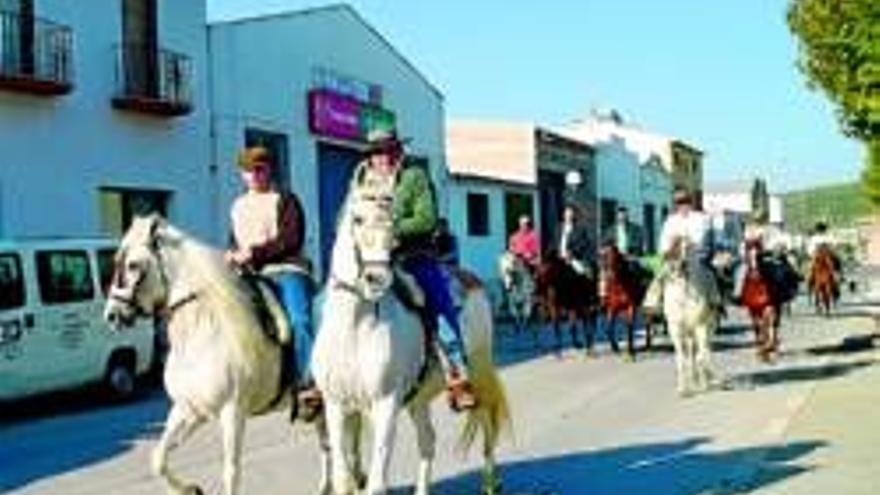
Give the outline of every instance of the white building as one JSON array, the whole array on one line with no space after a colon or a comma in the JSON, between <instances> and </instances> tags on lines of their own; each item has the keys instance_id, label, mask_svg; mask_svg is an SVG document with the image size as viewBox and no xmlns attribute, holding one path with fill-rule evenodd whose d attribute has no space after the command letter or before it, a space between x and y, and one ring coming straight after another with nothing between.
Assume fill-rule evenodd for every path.
<instances>
[{"instance_id":1,"label":"white building","mask_svg":"<svg viewBox=\"0 0 880 495\"><path fill-rule=\"evenodd\" d=\"M360 160L366 134L375 127L396 128L400 135L412 139L407 151L430 168L442 207L445 203L444 108L442 94L385 39L355 11L346 5L333 6L211 24L209 31L214 120L214 157L223 177L219 203L223 212L242 187L234 166L235 153L245 144L267 144L281 159L280 181L298 194L307 213L307 251L322 266L326 266L333 241L338 210L347 191L348 180Z\"/></svg>"},{"instance_id":2,"label":"white building","mask_svg":"<svg viewBox=\"0 0 880 495\"><path fill-rule=\"evenodd\" d=\"M649 252L653 252L658 242L660 227L668 214L672 191L672 181L669 172L663 167L658 155L634 150L628 141L616 134L587 132L583 129L565 127L557 130L571 138L584 141L595 149L595 162L597 170L597 193L599 204L598 234L604 236L615 222L617 209L624 206L628 211L630 220L641 228L645 244L644 248Z\"/></svg>"},{"instance_id":3,"label":"white building","mask_svg":"<svg viewBox=\"0 0 880 495\"><path fill-rule=\"evenodd\" d=\"M587 118L574 121L564 126L561 132L591 144L596 143L609 142L613 139L622 139L627 149L636 154L639 162L643 164L648 162L659 163L668 174L673 187L682 187L691 192L699 203L702 199L703 187L703 151L681 139L660 134L643 129L625 121L617 111L606 112L594 112Z\"/></svg>"},{"instance_id":4,"label":"white building","mask_svg":"<svg viewBox=\"0 0 880 495\"><path fill-rule=\"evenodd\" d=\"M736 246L741 241L745 225L750 219L753 212L752 195L753 181L734 181L707 185L704 197L704 209L712 218L717 240ZM778 194L769 194L769 224L774 227L774 232L785 228L783 201L782 196Z\"/></svg>"},{"instance_id":5,"label":"white building","mask_svg":"<svg viewBox=\"0 0 880 495\"><path fill-rule=\"evenodd\" d=\"M70 236L120 233L133 213L152 210L164 211L174 222L202 237L212 234L210 199L214 184L209 165L209 134L205 2L179 2L99 0L0 0L0 237L38 236Z\"/></svg>"}]
</instances>

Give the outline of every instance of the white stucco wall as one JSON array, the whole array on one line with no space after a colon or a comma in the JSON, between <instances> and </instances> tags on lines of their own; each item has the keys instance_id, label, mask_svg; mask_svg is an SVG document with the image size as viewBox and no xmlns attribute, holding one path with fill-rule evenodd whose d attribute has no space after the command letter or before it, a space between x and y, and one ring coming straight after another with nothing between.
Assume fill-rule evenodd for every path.
<instances>
[{"instance_id":1,"label":"white stucco wall","mask_svg":"<svg viewBox=\"0 0 880 495\"><path fill-rule=\"evenodd\" d=\"M607 141L592 143L596 150L595 157L598 175L597 194L600 199L613 199L617 201L618 206L626 206L630 211L631 220L641 224L640 162L637 155L627 149L624 142L619 139L612 139Z\"/></svg>"},{"instance_id":2,"label":"white stucco wall","mask_svg":"<svg viewBox=\"0 0 880 495\"><path fill-rule=\"evenodd\" d=\"M41 0L36 3L36 16L70 26L73 31L74 91L66 96L37 97L0 90L0 215L0 236L93 235L101 232L98 193L99 187L125 187L168 190L172 193L170 215L173 221L202 237L211 236L209 155L205 13L204 2L159 1L159 45L192 58L194 111L185 117L167 118L121 111L111 108L115 77L115 44L121 41L121 2L117 0Z\"/></svg>"},{"instance_id":3,"label":"white stucco wall","mask_svg":"<svg viewBox=\"0 0 880 495\"><path fill-rule=\"evenodd\" d=\"M307 93L313 86L314 70L318 67L328 68L338 73L382 86L383 92L382 106L396 113L398 134L411 139L409 152L429 158L443 211L446 204L446 179L444 145L444 109L442 95L424 79L349 7L335 6L294 13L211 25L209 30L215 116L215 158L224 180L218 207L224 212L241 187L234 166L234 155L244 143L245 128L251 126L288 135L291 187L300 196L307 214L307 252L316 260L319 241L317 138L309 132Z\"/></svg>"},{"instance_id":4,"label":"white stucco wall","mask_svg":"<svg viewBox=\"0 0 880 495\"><path fill-rule=\"evenodd\" d=\"M741 191L737 192L706 192L704 196L704 210L709 213L721 213L725 211L729 211L739 213L750 213L752 208L751 201L751 193L748 191Z\"/></svg>"}]
</instances>

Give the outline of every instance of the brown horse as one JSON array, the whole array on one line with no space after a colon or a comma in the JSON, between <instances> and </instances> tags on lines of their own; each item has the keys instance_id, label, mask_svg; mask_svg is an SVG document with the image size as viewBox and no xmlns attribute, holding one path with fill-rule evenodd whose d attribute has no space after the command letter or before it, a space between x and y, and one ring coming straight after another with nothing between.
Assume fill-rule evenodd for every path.
<instances>
[{"instance_id":1,"label":"brown horse","mask_svg":"<svg viewBox=\"0 0 880 495\"><path fill-rule=\"evenodd\" d=\"M604 318L603 325L609 337L609 341L613 349L617 352L617 344L613 329L617 317L622 317L627 330L627 348L628 354L631 358L635 358L635 328L638 309L641 305L650 282L650 274L645 270L641 269L628 261L614 245L608 245L603 247L600 254L602 288L600 298L600 307ZM645 318L646 349L650 349L652 336L649 319ZM588 338L588 349L592 347L592 332Z\"/></svg>"},{"instance_id":2,"label":"brown horse","mask_svg":"<svg viewBox=\"0 0 880 495\"><path fill-rule=\"evenodd\" d=\"M815 299L817 313L822 313L824 309L825 316L830 316L831 307L838 290L837 281L835 255L829 246L823 244L817 248L812 261L809 279L809 284Z\"/></svg>"},{"instance_id":3,"label":"brown horse","mask_svg":"<svg viewBox=\"0 0 880 495\"><path fill-rule=\"evenodd\" d=\"M760 242L747 242L745 253L746 273L741 297L742 305L748 310L756 338L756 349L759 359L766 362L770 360L772 355L778 348L779 343L778 334L781 304L770 281L762 272L760 265L762 250Z\"/></svg>"},{"instance_id":4,"label":"brown horse","mask_svg":"<svg viewBox=\"0 0 880 495\"><path fill-rule=\"evenodd\" d=\"M536 272L535 301L543 320L552 324L556 340L555 352L559 355L562 349L562 340L560 324L563 319L568 319L572 342L575 347L582 347L577 332L578 322L582 328L583 334L588 335L586 327L591 325L596 309L597 293L595 280L577 272L564 260L551 250L543 258Z\"/></svg>"}]
</instances>

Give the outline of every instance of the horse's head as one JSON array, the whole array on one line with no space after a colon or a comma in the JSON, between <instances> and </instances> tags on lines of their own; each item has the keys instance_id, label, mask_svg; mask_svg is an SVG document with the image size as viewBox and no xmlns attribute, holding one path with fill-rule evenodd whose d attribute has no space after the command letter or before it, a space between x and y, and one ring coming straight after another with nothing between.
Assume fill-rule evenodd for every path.
<instances>
[{"instance_id":1,"label":"horse's head","mask_svg":"<svg viewBox=\"0 0 880 495\"><path fill-rule=\"evenodd\" d=\"M506 251L499 257L499 270L504 288L505 290L510 291L517 284L520 277L524 276L527 269L522 259L518 256L510 251Z\"/></svg>"},{"instance_id":2,"label":"horse's head","mask_svg":"<svg viewBox=\"0 0 880 495\"><path fill-rule=\"evenodd\" d=\"M608 243L603 245L600 249L600 258L601 268L604 270L617 270L622 259L622 256L616 245Z\"/></svg>"},{"instance_id":3,"label":"horse's head","mask_svg":"<svg viewBox=\"0 0 880 495\"><path fill-rule=\"evenodd\" d=\"M745 258L746 266L751 269L756 269L758 266L758 262L763 250L762 243L757 239L750 239L745 242Z\"/></svg>"},{"instance_id":4,"label":"horse's head","mask_svg":"<svg viewBox=\"0 0 880 495\"><path fill-rule=\"evenodd\" d=\"M123 325L128 326L132 324L137 316L154 314L167 298L167 284L159 256L160 244L167 228L167 223L156 214L146 217L136 217L124 237L116 255L114 275L108 293L108 298L104 312L104 319L113 326Z\"/></svg>"},{"instance_id":5,"label":"horse's head","mask_svg":"<svg viewBox=\"0 0 880 495\"><path fill-rule=\"evenodd\" d=\"M393 195L396 178L364 169L360 169L352 186L349 204L350 221L348 226L355 253L355 271L352 282L364 297L370 300L376 300L383 296L393 282L392 253L396 243L393 225Z\"/></svg>"}]
</instances>

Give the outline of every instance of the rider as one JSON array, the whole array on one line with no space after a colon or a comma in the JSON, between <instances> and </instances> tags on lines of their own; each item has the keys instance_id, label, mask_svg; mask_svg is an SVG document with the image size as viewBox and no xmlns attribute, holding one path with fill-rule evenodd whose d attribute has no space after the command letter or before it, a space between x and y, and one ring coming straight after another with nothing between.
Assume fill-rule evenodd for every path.
<instances>
[{"instance_id":1,"label":"rider","mask_svg":"<svg viewBox=\"0 0 880 495\"><path fill-rule=\"evenodd\" d=\"M508 250L513 254L519 257L524 261L527 267L533 270L537 267L540 261L540 241L532 225L531 218L527 215L520 215L518 222L518 230L511 235L508 242Z\"/></svg>"},{"instance_id":2,"label":"rider","mask_svg":"<svg viewBox=\"0 0 880 495\"><path fill-rule=\"evenodd\" d=\"M734 274L734 284L731 296L732 301L737 304L741 303L743 290L748 269L747 257L749 253L749 248L756 247L759 249L763 249L766 231L763 225L756 221L751 221L746 224L743 230L743 239L741 243L739 252L741 261L737 265ZM764 260L758 260L759 264Z\"/></svg>"},{"instance_id":3,"label":"rider","mask_svg":"<svg viewBox=\"0 0 880 495\"><path fill-rule=\"evenodd\" d=\"M419 166L407 164L403 144L393 131L375 131L369 136L366 163L375 172L397 175L393 203L394 227L398 244L394 256L415 279L424 292L426 309L433 319L439 316L437 325L428 325L436 329L443 364L446 368L446 378L449 402L453 410L458 411L475 408L476 400L472 386L467 376L467 368L457 309L453 301L448 275L434 253L432 238L437 222L437 214L433 189L427 170Z\"/></svg>"},{"instance_id":4,"label":"rider","mask_svg":"<svg viewBox=\"0 0 880 495\"><path fill-rule=\"evenodd\" d=\"M630 221L628 215L628 209L624 206L620 206L617 210L616 220L614 224L607 229L604 236L604 243L610 245L614 245L620 254L627 258L641 255L643 251L643 247L641 233L637 225Z\"/></svg>"},{"instance_id":5,"label":"rider","mask_svg":"<svg viewBox=\"0 0 880 495\"><path fill-rule=\"evenodd\" d=\"M273 157L266 147L251 147L240 151L238 163L247 190L236 198L231 208L231 246L224 256L230 265L248 268L270 277L274 283L295 335L292 349L300 390L291 411L291 421L296 418L298 408L305 418L314 417L321 405L321 397L310 374L310 354L314 340L311 307L313 292L309 260L303 256L302 248L305 237L305 222L302 207L297 197L291 192L279 191L272 180Z\"/></svg>"},{"instance_id":6,"label":"rider","mask_svg":"<svg viewBox=\"0 0 880 495\"><path fill-rule=\"evenodd\" d=\"M834 237L828 232L827 223L819 221L814 227L814 234L809 238L807 246L807 252L810 258L810 268L808 273L812 273L812 265L815 260L816 254L821 247L828 249L831 255L835 273L835 280L841 280L842 262L833 248L834 242ZM835 286L835 291L838 289Z\"/></svg>"},{"instance_id":7,"label":"rider","mask_svg":"<svg viewBox=\"0 0 880 495\"><path fill-rule=\"evenodd\" d=\"M664 260L668 260L678 256L677 252L683 242L689 243L696 251L696 255L705 268L705 272L711 277L711 283L707 284L707 297L710 305L720 309L722 302L713 271L710 264L712 253L712 245L710 231L710 224L708 216L694 207L693 200L689 192L681 187L675 189L673 196L674 212L666 220L662 228L659 244L659 251ZM668 269L665 262L648 290L643 305L654 314L659 310L662 297L663 285L668 274Z\"/></svg>"},{"instance_id":8,"label":"rider","mask_svg":"<svg viewBox=\"0 0 880 495\"><path fill-rule=\"evenodd\" d=\"M558 238L559 254L578 274L590 277L594 276L592 255L594 250L588 229L580 222L578 212L573 205L567 205L563 212L563 221Z\"/></svg>"}]
</instances>

